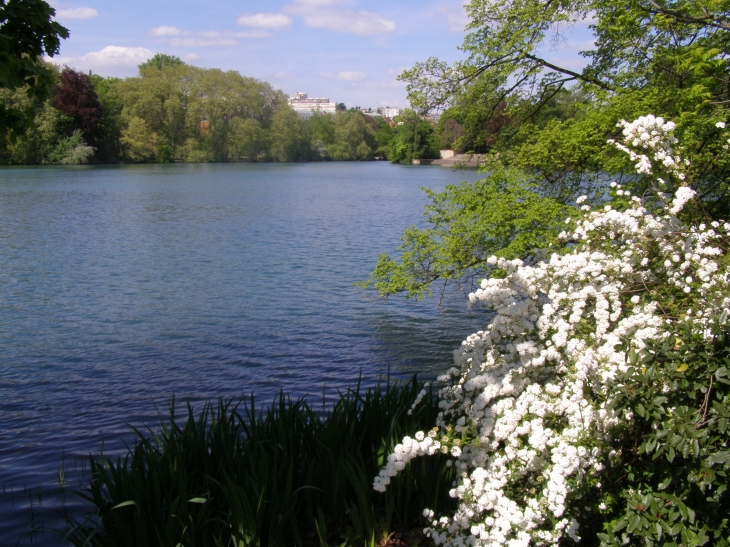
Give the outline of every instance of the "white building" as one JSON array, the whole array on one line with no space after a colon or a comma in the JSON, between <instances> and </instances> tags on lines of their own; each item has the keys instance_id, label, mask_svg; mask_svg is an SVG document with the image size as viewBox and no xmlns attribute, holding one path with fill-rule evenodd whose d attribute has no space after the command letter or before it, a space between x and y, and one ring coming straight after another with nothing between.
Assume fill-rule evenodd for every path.
<instances>
[{"instance_id":1,"label":"white building","mask_svg":"<svg viewBox=\"0 0 730 547\"><path fill-rule=\"evenodd\" d=\"M309 118L315 112L327 113L334 114L336 111L336 103L329 101L329 98L308 98L306 93L297 92L294 97L289 98L288 102L292 109L305 119Z\"/></svg>"},{"instance_id":2,"label":"white building","mask_svg":"<svg viewBox=\"0 0 730 547\"><path fill-rule=\"evenodd\" d=\"M387 107L382 109L382 113L383 117L387 118L392 119L399 115L402 109L398 108L393 108Z\"/></svg>"}]
</instances>

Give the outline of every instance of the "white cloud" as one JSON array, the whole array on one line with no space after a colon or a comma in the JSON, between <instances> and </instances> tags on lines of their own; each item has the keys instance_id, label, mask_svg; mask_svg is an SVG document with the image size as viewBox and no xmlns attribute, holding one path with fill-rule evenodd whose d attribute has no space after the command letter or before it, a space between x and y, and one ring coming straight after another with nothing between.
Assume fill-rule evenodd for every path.
<instances>
[{"instance_id":1,"label":"white cloud","mask_svg":"<svg viewBox=\"0 0 730 547\"><path fill-rule=\"evenodd\" d=\"M175 27L158 27L151 30L149 34L161 39L162 42L174 47L234 47L239 45L239 39L255 39L272 37L271 33L261 30L255 30L235 32L229 31L182 31Z\"/></svg>"},{"instance_id":2,"label":"white cloud","mask_svg":"<svg viewBox=\"0 0 730 547\"><path fill-rule=\"evenodd\" d=\"M366 75L360 72L354 71L342 71L336 74L329 72L321 72L320 75L325 78L345 82L355 82L362 81L366 79Z\"/></svg>"},{"instance_id":3,"label":"white cloud","mask_svg":"<svg viewBox=\"0 0 730 547\"><path fill-rule=\"evenodd\" d=\"M156 37L175 36L180 34L183 32L179 28L172 26L160 26L149 31L149 35Z\"/></svg>"},{"instance_id":4,"label":"white cloud","mask_svg":"<svg viewBox=\"0 0 730 547\"><path fill-rule=\"evenodd\" d=\"M56 10L56 19L90 19L98 17L98 12L96 9L88 7L79 7L77 8L60 9Z\"/></svg>"},{"instance_id":5,"label":"white cloud","mask_svg":"<svg viewBox=\"0 0 730 547\"><path fill-rule=\"evenodd\" d=\"M219 38L215 39L193 38L173 38L167 43L171 46L176 47L230 47L239 45L239 42L233 39Z\"/></svg>"},{"instance_id":6,"label":"white cloud","mask_svg":"<svg viewBox=\"0 0 730 547\"><path fill-rule=\"evenodd\" d=\"M90 70L104 75L123 76L136 74L138 65L144 62L153 56L154 52L142 47L125 47L110 45L101 50L74 57L58 56L46 59L58 65L67 65L79 70L85 71Z\"/></svg>"},{"instance_id":7,"label":"white cloud","mask_svg":"<svg viewBox=\"0 0 730 547\"><path fill-rule=\"evenodd\" d=\"M186 62L194 62L199 61L203 59L203 57L197 54L193 53L189 53L182 55L181 59Z\"/></svg>"},{"instance_id":8,"label":"white cloud","mask_svg":"<svg viewBox=\"0 0 730 547\"><path fill-rule=\"evenodd\" d=\"M270 76L271 79L281 79L288 78L289 74L285 72L281 71L279 71Z\"/></svg>"},{"instance_id":9,"label":"white cloud","mask_svg":"<svg viewBox=\"0 0 730 547\"><path fill-rule=\"evenodd\" d=\"M463 32L471 20L466 11L465 4L461 3L457 6L444 7L437 9L433 12L433 16L439 21L445 21L448 32Z\"/></svg>"},{"instance_id":10,"label":"white cloud","mask_svg":"<svg viewBox=\"0 0 730 547\"><path fill-rule=\"evenodd\" d=\"M257 14L243 14L237 19L237 23L242 26L249 26L264 29L281 30L289 28L292 23L292 19L288 16L282 13L259 13Z\"/></svg>"},{"instance_id":11,"label":"white cloud","mask_svg":"<svg viewBox=\"0 0 730 547\"><path fill-rule=\"evenodd\" d=\"M323 28L329 30L364 35L372 35L390 33L396 30L395 22L372 12L347 10L339 7L341 0L295 0L290 4L284 6L284 11L302 17L306 25L315 28Z\"/></svg>"},{"instance_id":12,"label":"white cloud","mask_svg":"<svg viewBox=\"0 0 730 547\"><path fill-rule=\"evenodd\" d=\"M594 50L597 48L595 39L588 40L577 42L573 41L569 41L568 44L569 49L576 51L589 51Z\"/></svg>"},{"instance_id":13,"label":"white cloud","mask_svg":"<svg viewBox=\"0 0 730 547\"><path fill-rule=\"evenodd\" d=\"M381 80L379 81L370 81L362 82L359 86L367 89L382 90L405 89L407 83L394 80Z\"/></svg>"}]
</instances>

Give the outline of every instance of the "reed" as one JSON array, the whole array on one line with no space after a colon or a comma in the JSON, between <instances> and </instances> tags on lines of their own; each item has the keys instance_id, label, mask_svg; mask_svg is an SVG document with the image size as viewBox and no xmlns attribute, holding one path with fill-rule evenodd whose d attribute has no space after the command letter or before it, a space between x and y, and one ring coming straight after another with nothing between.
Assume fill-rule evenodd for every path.
<instances>
[{"instance_id":1,"label":"reed","mask_svg":"<svg viewBox=\"0 0 730 547\"><path fill-rule=\"evenodd\" d=\"M422 510L426 507L439 511L453 510L453 500L448 496L455 474L440 456L414 460L384 494L373 491L372 482L388 454L404 435L432 427L437 413L434 394L427 396L411 416L406 413L423 385L415 378L408 383L388 383L369 390L354 389L345 392L328 412L317 411L304 399L293 400L282 393L266 410L257 411L254 398L239 402L225 401L205 405L198 414L189 404L181 420L176 416L174 399L170 405L170 418L162 423L158 431L137 431L138 440L123 458L112 461L102 455L90 457L90 483L80 494L95 507L84 522L70 521L67 539L76 546L199 546L357 545L372 546L385 544L392 533L423 528Z\"/></svg>"}]
</instances>

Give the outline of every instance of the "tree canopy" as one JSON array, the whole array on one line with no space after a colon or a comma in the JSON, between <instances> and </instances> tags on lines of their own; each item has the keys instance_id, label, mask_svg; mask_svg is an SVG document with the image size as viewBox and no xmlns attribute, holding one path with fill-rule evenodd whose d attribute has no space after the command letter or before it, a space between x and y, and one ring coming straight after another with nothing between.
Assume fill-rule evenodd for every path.
<instances>
[{"instance_id":1,"label":"tree canopy","mask_svg":"<svg viewBox=\"0 0 730 547\"><path fill-rule=\"evenodd\" d=\"M547 198L567 207L584 192L597 202L605 199L607 181L619 180L641 196L652 189L648 173L635 173L635 161L606 143L622 134L616 122L650 113L676 121L676 134L683 144L683 157L693 158L685 173L701 200L703 211L710 219L730 214L730 163L723 152L717 124L729 121L725 110L729 101L730 6L727 2L636 0L628 2L590 0L577 2L543 0L472 0L466 7L470 20L462 47L466 58L451 65L432 57L403 72L399 78L406 82L411 103L419 112L442 111L436 131L440 144L450 145L460 151L486 153L482 167L492 185L482 182L460 189L430 195L431 201L425 212L428 229L411 228L403 235L399 258L381 256L369 282L384 295L402 291L421 298L434 280L464 280L486 272L485 253L500 250L513 257L515 248L511 241L494 239L490 245L473 246L471 237L489 232L485 226L491 222L494 230L513 228L513 218L501 209L520 209L532 202L536 216ZM587 66L579 70L562 67L546 58L547 51L564 43L566 30L577 24L587 25L596 36L595 49L583 52ZM499 187L505 172L521 173L504 191L485 193L489 187ZM673 192L683 181L668 178L664 192ZM455 231L463 245L461 253L450 253L457 246L450 234ZM500 208L478 205L482 199L500 203ZM432 214L441 208L450 211L448 217ZM526 183L531 198L526 201L522 192ZM459 233L459 225L474 228ZM553 235L560 230L553 223ZM529 245L520 252L530 253Z\"/></svg>"},{"instance_id":2,"label":"tree canopy","mask_svg":"<svg viewBox=\"0 0 730 547\"><path fill-rule=\"evenodd\" d=\"M22 107L0 103L0 145L6 135L15 136L22 133L32 121L36 105L33 100L44 100L54 84L53 69L43 62L43 55L52 57L59 52L61 39L68 38L70 31L52 19L56 11L43 0L0 0L0 89L14 90L23 87L31 102Z\"/></svg>"}]
</instances>

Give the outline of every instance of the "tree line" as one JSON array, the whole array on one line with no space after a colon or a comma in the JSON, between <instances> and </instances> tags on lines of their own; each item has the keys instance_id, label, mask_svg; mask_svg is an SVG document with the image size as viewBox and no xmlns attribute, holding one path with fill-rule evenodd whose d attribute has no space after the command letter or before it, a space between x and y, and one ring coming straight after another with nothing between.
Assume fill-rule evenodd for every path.
<instances>
[{"instance_id":1,"label":"tree line","mask_svg":"<svg viewBox=\"0 0 730 547\"><path fill-rule=\"evenodd\" d=\"M437 157L439 142L434 124L412 111L405 111L394 123L377 116L368 116L358 110L341 108L334 114L315 113L305 121L288 106L286 94L265 82L230 71L194 67L173 56L158 54L140 66L138 76L123 79L82 73L68 67L61 69L49 64L44 67L52 80L49 93L40 96L28 93L29 85L0 89L0 102L13 111L31 113L29 123L20 131L5 126L0 144L0 164L158 163L179 162L272 161L362 161L380 159L409 163L414 158Z\"/></svg>"}]
</instances>

